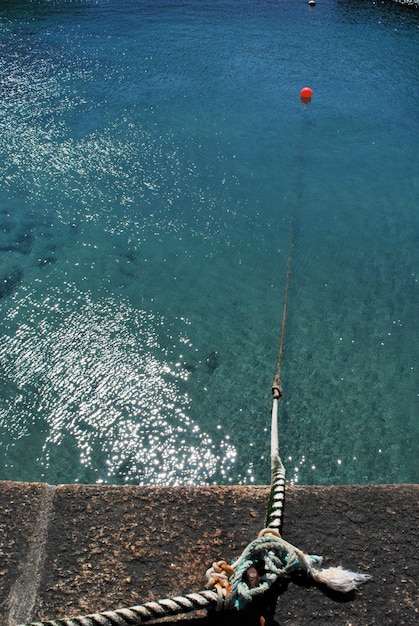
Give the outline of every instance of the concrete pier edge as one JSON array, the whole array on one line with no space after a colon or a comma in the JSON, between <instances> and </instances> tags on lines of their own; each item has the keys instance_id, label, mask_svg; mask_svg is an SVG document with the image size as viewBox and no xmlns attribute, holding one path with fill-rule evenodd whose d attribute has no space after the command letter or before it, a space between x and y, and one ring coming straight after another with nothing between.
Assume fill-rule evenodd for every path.
<instances>
[{"instance_id":1,"label":"concrete pier edge","mask_svg":"<svg viewBox=\"0 0 419 626\"><path fill-rule=\"evenodd\" d=\"M86 485L51 485L0 481L0 626L14 626L25 622L73 616L128 606L203 589L205 584L205 572L215 559L235 559L264 526L269 488L264 486L158 487ZM380 485L376 486L287 487L283 537L305 551L324 555L325 566L338 565L371 574L374 579L345 600L325 594L314 586L290 584L279 598L274 619L277 624L356 626L415 625L419 623L419 485ZM258 616L233 612L212 614L202 613L176 618L191 624L259 624Z\"/></svg>"}]
</instances>

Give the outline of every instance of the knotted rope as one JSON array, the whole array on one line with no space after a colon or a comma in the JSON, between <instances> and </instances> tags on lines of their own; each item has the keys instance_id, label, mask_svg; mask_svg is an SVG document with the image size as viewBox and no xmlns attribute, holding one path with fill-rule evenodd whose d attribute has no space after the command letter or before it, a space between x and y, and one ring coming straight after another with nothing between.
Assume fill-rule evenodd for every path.
<instances>
[{"instance_id":1,"label":"knotted rope","mask_svg":"<svg viewBox=\"0 0 419 626\"><path fill-rule=\"evenodd\" d=\"M368 575L354 572L337 567L321 569L323 557L318 555L311 555L304 552L283 539L277 530L270 528L265 528L259 533L258 537L249 544L238 559L231 566L222 561L213 564L206 574L209 586L224 589L225 599L223 608L241 610L256 598L268 592L277 581L290 581L294 575L305 574L315 582L341 593L347 593L355 590L358 586L372 578ZM232 575L227 574L233 569ZM251 570L252 578L248 577Z\"/></svg>"},{"instance_id":2,"label":"knotted rope","mask_svg":"<svg viewBox=\"0 0 419 626\"><path fill-rule=\"evenodd\" d=\"M222 561L213 564L206 574L209 586L219 585L224 587L228 591L224 608L241 610L256 597L265 594L279 578L288 579L290 574L294 571L303 570L299 557L301 552L291 544L285 541L276 530L267 527L261 531L256 539L249 543L239 558L231 566ZM319 565L322 557L306 555L310 567ZM254 577L249 578L249 569ZM217 574L221 569L222 575ZM231 571L230 577L226 574Z\"/></svg>"}]
</instances>

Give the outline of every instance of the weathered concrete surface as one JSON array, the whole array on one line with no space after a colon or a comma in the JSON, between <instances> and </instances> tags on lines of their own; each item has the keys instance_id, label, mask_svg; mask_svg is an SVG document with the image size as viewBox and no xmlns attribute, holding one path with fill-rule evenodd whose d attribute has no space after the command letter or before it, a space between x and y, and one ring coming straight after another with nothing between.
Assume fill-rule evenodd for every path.
<instances>
[{"instance_id":1,"label":"weathered concrete surface","mask_svg":"<svg viewBox=\"0 0 419 626\"><path fill-rule=\"evenodd\" d=\"M55 487L39 484L0 482L0 626L13 626L20 622L82 614L135 604L204 588L204 572L214 560L236 558L263 526L268 492L268 487L218 487L176 488L85 486L68 485ZM343 565L348 568L370 573L375 579L345 601L325 595L317 588L290 584L278 601L275 620L280 625L360 626L415 625L419 623L419 559L418 540L419 518L419 486L402 485L398 486L292 487L287 490L283 535L288 541L309 552L325 555L325 565ZM258 617L232 613L188 616L188 625L259 625Z\"/></svg>"}]
</instances>

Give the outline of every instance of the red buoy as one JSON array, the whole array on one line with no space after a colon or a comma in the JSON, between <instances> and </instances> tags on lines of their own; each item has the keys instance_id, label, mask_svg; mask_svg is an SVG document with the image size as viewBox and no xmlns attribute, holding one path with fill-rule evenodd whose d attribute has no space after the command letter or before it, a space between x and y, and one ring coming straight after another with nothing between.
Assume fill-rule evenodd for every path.
<instances>
[{"instance_id":1,"label":"red buoy","mask_svg":"<svg viewBox=\"0 0 419 626\"><path fill-rule=\"evenodd\" d=\"M311 100L313 93L311 88L309 87L303 87L300 92L300 97L302 102L305 103L309 103Z\"/></svg>"}]
</instances>

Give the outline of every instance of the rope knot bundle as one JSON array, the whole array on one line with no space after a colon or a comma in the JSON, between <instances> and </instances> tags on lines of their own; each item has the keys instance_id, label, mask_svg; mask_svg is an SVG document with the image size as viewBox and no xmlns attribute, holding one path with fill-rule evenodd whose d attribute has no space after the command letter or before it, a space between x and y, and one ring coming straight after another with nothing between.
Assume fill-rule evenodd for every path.
<instances>
[{"instance_id":1,"label":"rope knot bundle","mask_svg":"<svg viewBox=\"0 0 419 626\"><path fill-rule=\"evenodd\" d=\"M256 539L249 543L239 558L229 566L225 561L217 561L206 573L207 581L207 588L216 588L220 599L216 609L233 609L241 610L256 597L266 593L278 579L289 580L293 573L304 573L315 581L339 592L346 593L355 589L360 584L370 579L368 575L348 571L338 567L321 569L322 557L317 555L308 555L282 538L277 530L270 528L266 528L261 531ZM255 571L256 581L248 575L250 570Z\"/></svg>"},{"instance_id":2,"label":"rope knot bundle","mask_svg":"<svg viewBox=\"0 0 419 626\"><path fill-rule=\"evenodd\" d=\"M282 538L278 531L267 527L261 531L256 539L249 543L239 558L229 566L225 561L217 561L206 573L207 581L207 588L223 589L225 596L225 600L222 608L227 609L233 608L241 610L256 597L266 593L279 578L288 578L291 572L302 569L299 554L304 554ZM321 563L321 557L305 555L309 566L313 567ZM255 571L254 578L248 576L250 570Z\"/></svg>"},{"instance_id":3,"label":"rope knot bundle","mask_svg":"<svg viewBox=\"0 0 419 626\"><path fill-rule=\"evenodd\" d=\"M229 608L229 601L231 590L230 578L234 573L235 569L225 561L223 560L214 563L206 572L207 583L206 587L210 589L214 588L217 593L217 601L216 610L219 611L226 608Z\"/></svg>"}]
</instances>

